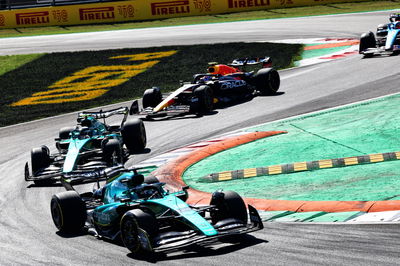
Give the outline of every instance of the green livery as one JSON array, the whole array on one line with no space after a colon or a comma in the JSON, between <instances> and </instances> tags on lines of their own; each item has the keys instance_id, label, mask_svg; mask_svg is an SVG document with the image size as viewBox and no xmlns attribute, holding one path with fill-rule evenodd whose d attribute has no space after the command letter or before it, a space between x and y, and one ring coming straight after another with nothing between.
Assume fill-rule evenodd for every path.
<instances>
[{"instance_id":1,"label":"green livery","mask_svg":"<svg viewBox=\"0 0 400 266\"><path fill-rule=\"evenodd\" d=\"M146 145L146 132L143 122L139 119L130 117L128 120L129 109L125 107L115 109L96 112L82 112L78 114L78 124L73 127L65 127L60 129L59 133L59 137L55 139L58 152L54 154L50 154L50 149L46 146L31 149L31 163L32 175L30 175L28 162L25 167L25 181L32 181L37 185L42 185L51 184L61 179L64 179L75 183L91 181L99 176L99 172L106 168L124 163L130 154L143 151ZM114 115L123 115L123 119L119 125L110 125L106 124L105 119ZM99 120L104 118L104 123Z\"/></svg>"},{"instance_id":2,"label":"green livery","mask_svg":"<svg viewBox=\"0 0 400 266\"><path fill-rule=\"evenodd\" d=\"M69 183L63 183L68 191L55 194L51 201L51 211L53 220L57 228L63 232L79 232L83 230L111 240L121 239L125 245L132 253L149 252L164 252L198 243L216 241L224 237L252 232L263 228L263 224L257 211L250 204L247 209L242 198L236 193L232 191L217 191L212 194L209 206L193 206L186 203L189 188L185 187L180 191L172 193L164 189L164 183L160 182L153 176L145 177L137 173L137 169L125 169L121 167L106 168L103 174L108 182L93 192L78 194Z\"/></svg>"}]
</instances>

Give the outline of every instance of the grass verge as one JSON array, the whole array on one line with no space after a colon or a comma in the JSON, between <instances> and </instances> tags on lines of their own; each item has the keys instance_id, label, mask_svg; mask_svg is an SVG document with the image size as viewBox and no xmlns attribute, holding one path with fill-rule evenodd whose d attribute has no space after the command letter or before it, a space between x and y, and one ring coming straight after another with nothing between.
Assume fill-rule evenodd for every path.
<instances>
[{"instance_id":1,"label":"grass verge","mask_svg":"<svg viewBox=\"0 0 400 266\"><path fill-rule=\"evenodd\" d=\"M29 54L27 55L21 55L1 56L0 59L0 76L19 67L32 61L40 57L43 54Z\"/></svg>"},{"instance_id":2,"label":"grass verge","mask_svg":"<svg viewBox=\"0 0 400 266\"><path fill-rule=\"evenodd\" d=\"M393 0L391 1L375 1L365 2L345 3L329 4L313 6L276 9L245 12L225 14L189 17L174 18L150 21L143 21L111 24L91 25L69 26L56 27L58 26L45 27L6 29L0 30L0 38L5 37L13 37L39 35L59 34L83 32L128 29L155 27L175 26L196 24L228 22L249 20L270 19L307 16L334 14L383 10L400 9L400 0Z\"/></svg>"},{"instance_id":3,"label":"grass verge","mask_svg":"<svg viewBox=\"0 0 400 266\"><path fill-rule=\"evenodd\" d=\"M234 58L271 56L276 68L280 69L293 66L293 62L299 58L302 50L302 45L296 44L252 43L231 43L227 44L219 44L125 49L98 51L72 52L45 54L19 67L0 76L0 92L2 96L0 100L0 127L45 117L128 100L141 96L144 90L153 86L160 86L165 92L178 88L180 80L188 81L192 79L193 74L206 72L207 62L216 61L222 63L230 62ZM49 100L56 100L58 103L50 104L46 103L11 106L19 101L39 94L44 95ZM71 101L71 97L82 97L86 94L102 90L107 90L104 94L89 100ZM172 55L160 58L151 57L148 53L157 53L165 51L177 51ZM150 67L138 67L144 63L154 62L159 61ZM0 62L7 61L10 57L0 57ZM18 57L28 60L36 55ZM79 92L73 96L69 94Z\"/></svg>"}]
</instances>

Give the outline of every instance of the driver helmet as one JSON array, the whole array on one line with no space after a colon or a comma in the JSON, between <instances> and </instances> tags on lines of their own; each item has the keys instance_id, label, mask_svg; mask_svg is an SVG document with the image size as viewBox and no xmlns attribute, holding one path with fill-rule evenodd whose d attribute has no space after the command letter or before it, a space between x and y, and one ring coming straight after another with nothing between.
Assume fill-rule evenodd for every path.
<instances>
[{"instance_id":1,"label":"driver helmet","mask_svg":"<svg viewBox=\"0 0 400 266\"><path fill-rule=\"evenodd\" d=\"M390 21L393 22L400 21L400 13L392 13L390 16Z\"/></svg>"},{"instance_id":2,"label":"driver helmet","mask_svg":"<svg viewBox=\"0 0 400 266\"><path fill-rule=\"evenodd\" d=\"M83 127L91 127L92 123L92 121L87 117L86 117L80 122Z\"/></svg>"},{"instance_id":3,"label":"driver helmet","mask_svg":"<svg viewBox=\"0 0 400 266\"><path fill-rule=\"evenodd\" d=\"M143 184L144 182L144 176L141 174L137 174L135 175L131 175L133 176L129 177L126 183L129 188L132 188L137 187Z\"/></svg>"}]
</instances>

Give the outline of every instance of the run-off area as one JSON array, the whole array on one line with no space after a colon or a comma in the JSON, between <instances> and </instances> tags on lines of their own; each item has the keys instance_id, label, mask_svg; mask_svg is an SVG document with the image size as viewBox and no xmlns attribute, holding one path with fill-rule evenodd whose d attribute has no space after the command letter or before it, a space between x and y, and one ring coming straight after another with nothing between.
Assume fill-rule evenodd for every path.
<instances>
[{"instance_id":1,"label":"run-off area","mask_svg":"<svg viewBox=\"0 0 400 266\"><path fill-rule=\"evenodd\" d=\"M200 182L200 178L210 173L243 169L298 162L302 162L398 151L400 118L396 112L400 95L391 96L289 119L262 125L246 130L251 131L285 130L289 133L259 140L218 153L203 160L188 168L183 177L185 182L195 189L211 192L218 188L236 191L246 197L268 199L318 201L375 201L400 200L400 175L398 169L400 165L400 161L387 161L371 164L359 164L347 167L332 168L278 175L262 176L216 183L208 183ZM361 213L355 212L330 214L330 218L323 213L293 213L283 211L266 213L265 219L297 221L340 221L351 220ZM397 217L397 213L393 213L392 218Z\"/></svg>"}]
</instances>

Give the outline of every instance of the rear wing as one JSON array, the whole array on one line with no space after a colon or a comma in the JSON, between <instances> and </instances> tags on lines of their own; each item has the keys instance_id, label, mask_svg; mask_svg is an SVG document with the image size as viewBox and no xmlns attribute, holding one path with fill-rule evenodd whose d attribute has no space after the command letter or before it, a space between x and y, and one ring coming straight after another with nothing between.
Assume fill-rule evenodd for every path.
<instances>
[{"instance_id":1,"label":"rear wing","mask_svg":"<svg viewBox=\"0 0 400 266\"><path fill-rule=\"evenodd\" d=\"M111 182L122 173L127 172L134 172L135 175L138 175L138 171L146 167L138 167L126 168L122 165L116 165L118 166L109 167L96 170L88 171L75 171L71 173L60 175L63 177L59 180L66 190L75 190L73 186L75 184L83 184L85 183L96 182L100 188L99 182L104 181L107 183Z\"/></svg>"},{"instance_id":2,"label":"rear wing","mask_svg":"<svg viewBox=\"0 0 400 266\"><path fill-rule=\"evenodd\" d=\"M272 66L272 61L270 57L266 57L262 58L243 58L235 59L231 62L233 63L228 64L229 66L238 67L244 67L247 65L255 65L262 64L263 68Z\"/></svg>"},{"instance_id":3,"label":"rear wing","mask_svg":"<svg viewBox=\"0 0 400 266\"><path fill-rule=\"evenodd\" d=\"M101 110L97 112L86 112L86 111L78 113L78 119L83 119L88 116L90 116L97 119L106 118L107 118L114 115L128 115L129 111L128 107L122 107L118 108L104 111L102 110Z\"/></svg>"},{"instance_id":4,"label":"rear wing","mask_svg":"<svg viewBox=\"0 0 400 266\"><path fill-rule=\"evenodd\" d=\"M79 122L83 121L87 116L92 117L96 119L103 119L107 118L111 116L118 115L124 115L121 124L125 124L124 123L127 119L128 115L130 112L128 107L121 107L119 108L107 110L105 111L101 110L97 112L89 112L85 111L78 113L78 117L77 121Z\"/></svg>"}]
</instances>

